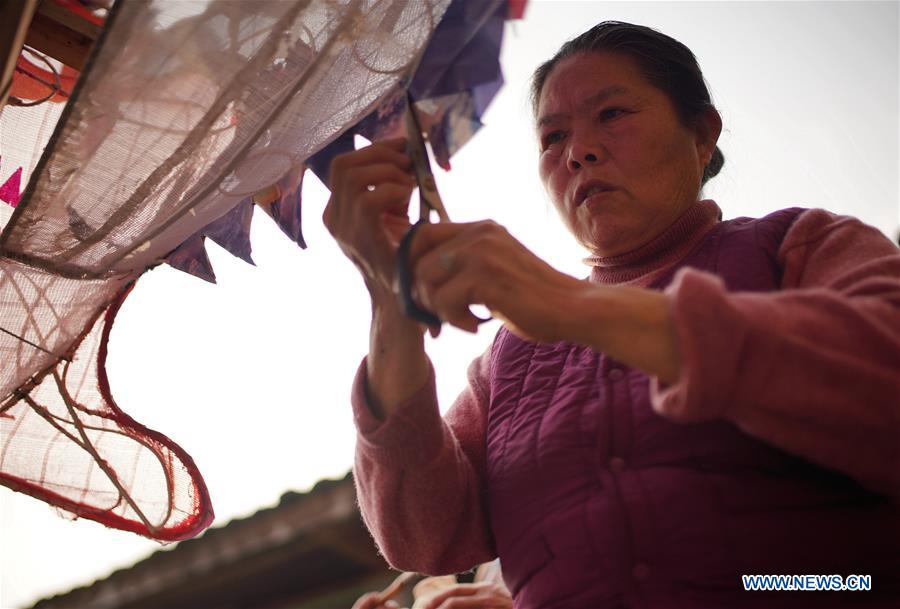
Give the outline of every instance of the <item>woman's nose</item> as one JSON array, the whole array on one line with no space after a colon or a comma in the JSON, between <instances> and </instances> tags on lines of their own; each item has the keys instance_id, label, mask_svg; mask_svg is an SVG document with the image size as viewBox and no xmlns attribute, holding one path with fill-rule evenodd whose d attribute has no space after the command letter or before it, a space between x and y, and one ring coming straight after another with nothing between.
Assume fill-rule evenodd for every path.
<instances>
[{"instance_id":1,"label":"woman's nose","mask_svg":"<svg viewBox=\"0 0 900 609\"><path fill-rule=\"evenodd\" d=\"M574 143L570 148L567 163L568 167L570 171L577 171L586 165L591 165L595 164L599 161L600 153L599 149L595 146L590 146L578 143Z\"/></svg>"}]
</instances>

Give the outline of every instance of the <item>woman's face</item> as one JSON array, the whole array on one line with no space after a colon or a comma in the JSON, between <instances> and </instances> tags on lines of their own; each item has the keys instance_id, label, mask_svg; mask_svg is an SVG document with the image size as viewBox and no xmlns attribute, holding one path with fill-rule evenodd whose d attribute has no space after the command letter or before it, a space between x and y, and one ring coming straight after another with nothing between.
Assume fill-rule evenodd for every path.
<instances>
[{"instance_id":1,"label":"woman's face","mask_svg":"<svg viewBox=\"0 0 900 609\"><path fill-rule=\"evenodd\" d=\"M721 124L714 110L701 121L701 128L696 131L682 125L667 95L647 82L629 56L608 52L592 52L575 55L559 62L545 82L539 101L537 128L540 148L539 170L542 181L564 222L580 243L597 256L613 256L631 251L652 239L678 218L698 197L703 169L711 157Z\"/></svg>"}]
</instances>

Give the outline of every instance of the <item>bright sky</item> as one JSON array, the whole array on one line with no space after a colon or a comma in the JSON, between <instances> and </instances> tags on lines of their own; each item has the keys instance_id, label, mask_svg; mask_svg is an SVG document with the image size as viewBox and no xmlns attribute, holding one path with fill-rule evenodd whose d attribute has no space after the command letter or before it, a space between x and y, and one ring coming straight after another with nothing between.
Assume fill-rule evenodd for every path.
<instances>
[{"instance_id":1,"label":"bright sky","mask_svg":"<svg viewBox=\"0 0 900 609\"><path fill-rule=\"evenodd\" d=\"M454 171L437 179L453 220L495 219L559 270L584 277L583 253L559 224L536 176L536 146L532 134L527 93L529 73L564 41L606 18L650 25L686 43L697 55L725 124L719 143L726 157L725 168L704 193L718 202L727 217L762 214L788 206L820 207L857 216L895 238L900 218L898 135L900 60L898 2L615 3L530 0L525 20L509 25L502 57L507 84L488 111L485 128L454 159ZM272 504L287 490L306 490L320 478L343 476L351 464L355 434L348 402L350 380L367 348L369 305L360 280L323 228L320 218L328 192L312 177L304 187L304 231L310 249L302 251L284 237L264 214L256 214L252 235L255 268L208 244L219 281L216 287L163 266L145 276L122 309L112 335L108 368L115 400L130 416L174 439L192 455L206 479L217 512L216 527ZM72 522L58 517L54 508L0 487L0 609L17 607L105 576L158 550L159 544L83 520ZM438 373L439 394L446 409L463 385L467 363L487 346L497 326L489 325L473 336L450 330L427 346Z\"/></svg>"}]
</instances>

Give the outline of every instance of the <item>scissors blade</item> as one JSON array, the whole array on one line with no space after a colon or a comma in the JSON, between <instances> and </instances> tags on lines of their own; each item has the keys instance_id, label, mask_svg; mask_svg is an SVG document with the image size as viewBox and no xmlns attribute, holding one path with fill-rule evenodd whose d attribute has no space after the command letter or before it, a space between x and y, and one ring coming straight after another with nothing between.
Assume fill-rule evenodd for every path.
<instances>
[{"instance_id":1,"label":"scissors blade","mask_svg":"<svg viewBox=\"0 0 900 609\"><path fill-rule=\"evenodd\" d=\"M414 103L411 95L407 92L407 99L408 103L406 115L406 121L408 140L408 151L412 160L417 182L419 187L421 201L431 210L436 212L441 221L448 222L449 218L437 188L436 182L432 171L422 130L414 109ZM422 209L423 214L428 210Z\"/></svg>"}]
</instances>

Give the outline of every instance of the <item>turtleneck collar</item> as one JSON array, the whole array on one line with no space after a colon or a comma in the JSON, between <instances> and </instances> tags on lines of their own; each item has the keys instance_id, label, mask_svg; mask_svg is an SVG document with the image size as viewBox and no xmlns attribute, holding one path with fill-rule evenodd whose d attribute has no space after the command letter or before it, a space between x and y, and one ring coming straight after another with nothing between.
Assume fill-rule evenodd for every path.
<instances>
[{"instance_id":1,"label":"turtleneck collar","mask_svg":"<svg viewBox=\"0 0 900 609\"><path fill-rule=\"evenodd\" d=\"M685 257L721 219L721 211L713 200L701 200L690 207L673 223L650 241L629 252L609 257L592 256L585 259L585 263L592 266L590 281L605 284L638 283L636 284L647 285L662 272Z\"/></svg>"}]
</instances>

